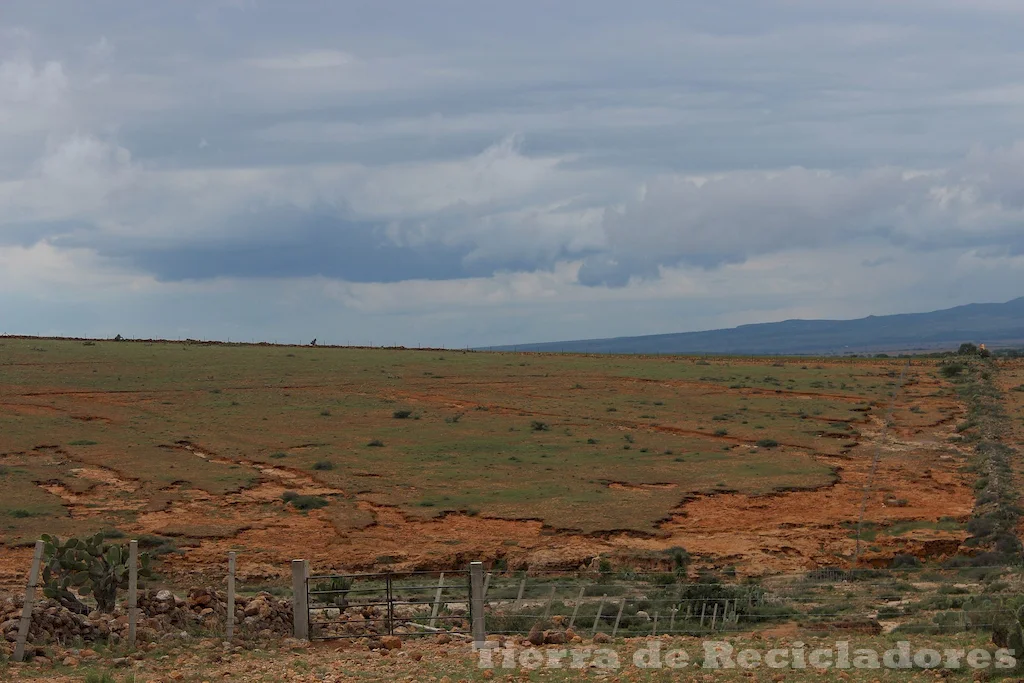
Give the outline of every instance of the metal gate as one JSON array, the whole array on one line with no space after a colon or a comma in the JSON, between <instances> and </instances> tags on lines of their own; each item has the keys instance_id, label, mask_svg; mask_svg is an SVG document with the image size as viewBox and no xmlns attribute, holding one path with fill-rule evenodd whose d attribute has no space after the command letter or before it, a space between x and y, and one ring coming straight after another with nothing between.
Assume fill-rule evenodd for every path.
<instances>
[{"instance_id":1,"label":"metal gate","mask_svg":"<svg viewBox=\"0 0 1024 683\"><path fill-rule=\"evenodd\" d=\"M470 573L467 569L441 572L396 572L314 575L306 578L306 604L308 611L308 631L310 639L358 638L391 635L409 636L442 633L470 634L472 622Z\"/></svg>"}]
</instances>

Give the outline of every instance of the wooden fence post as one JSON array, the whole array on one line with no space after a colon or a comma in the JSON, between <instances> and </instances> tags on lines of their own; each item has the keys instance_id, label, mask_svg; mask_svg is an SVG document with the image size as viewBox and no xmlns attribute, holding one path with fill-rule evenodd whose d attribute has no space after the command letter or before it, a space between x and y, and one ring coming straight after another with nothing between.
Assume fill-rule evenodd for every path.
<instances>
[{"instance_id":1,"label":"wooden fence post","mask_svg":"<svg viewBox=\"0 0 1024 683\"><path fill-rule=\"evenodd\" d=\"M228 641L232 640L234 632L235 612L235 582L236 560L236 553L232 550L228 555L227 597L226 637Z\"/></svg>"},{"instance_id":2,"label":"wooden fence post","mask_svg":"<svg viewBox=\"0 0 1024 683\"><path fill-rule=\"evenodd\" d=\"M718 614L719 608L718 602L714 603L712 619L711 624L711 630L714 631L716 626L716 622Z\"/></svg>"},{"instance_id":3,"label":"wooden fence post","mask_svg":"<svg viewBox=\"0 0 1024 683\"><path fill-rule=\"evenodd\" d=\"M138 617L137 602L138 540L131 540L129 543L129 565L128 612L129 622L128 643L129 649L134 649L136 644L137 623Z\"/></svg>"},{"instance_id":4,"label":"wooden fence post","mask_svg":"<svg viewBox=\"0 0 1024 683\"><path fill-rule=\"evenodd\" d=\"M471 617L472 621L471 628L474 647L478 649L486 646L486 628L484 608L484 589L483 562L470 562L470 589L471 593L470 600Z\"/></svg>"},{"instance_id":5,"label":"wooden fence post","mask_svg":"<svg viewBox=\"0 0 1024 683\"><path fill-rule=\"evenodd\" d=\"M656 610L653 620L652 632L652 636L657 636L657 629L659 614Z\"/></svg>"},{"instance_id":6,"label":"wooden fence post","mask_svg":"<svg viewBox=\"0 0 1024 683\"><path fill-rule=\"evenodd\" d=\"M26 588L22 613L16 638L16 644L13 658L15 662L23 661L28 635L30 629L32 609L35 597L35 592L39 576L39 570L44 544L43 540L37 540L35 547L28 582Z\"/></svg>"},{"instance_id":7,"label":"wooden fence post","mask_svg":"<svg viewBox=\"0 0 1024 683\"><path fill-rule=\"evenodd\" d=\"M491 572L487 572L484 579L482 593L482 599L486 600L486 596L489 589L489 585L491 581L492 574Z\"/></svg>"},{"instance_id":8,"label":"wooden fence post","mask_svg":"<svg viewBox=\"0 0 1024 683\"><path fill-rule=\"evenodd\" d=\"M293 637L300 640L308 640L309 632L309 621L307 588L308 566L305 560L297 559L292 561L292 582L293 596L292 600L293 612Z\"/></svg>"},{"instance_id":9,"label":"wooden fence post","mask_svg":"<svg viewBox=\"0 0 1024 683\"><path fill-rule=\"evenodd\" d=\"M432 608L429 624L431 627L435 627L441 603L442 595L444 588L444 572L441 572L439 578L438 584Z\"/></svg>"}]
</instances>

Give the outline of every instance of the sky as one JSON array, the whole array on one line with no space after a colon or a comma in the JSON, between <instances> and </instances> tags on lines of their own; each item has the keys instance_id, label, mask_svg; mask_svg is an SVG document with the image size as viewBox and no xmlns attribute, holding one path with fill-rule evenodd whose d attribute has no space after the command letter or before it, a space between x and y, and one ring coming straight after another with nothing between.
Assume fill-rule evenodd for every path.
<instances>
[{"instance_id":1,"label":"sky","mask_svg":"<svg viewBox=\"0 0 1024 683\"><path fill-rule=\"evenodd\" d=\"M1020 0L397 0L174 0L4 0L0 7L0 334L91 336L461 347L699 330L794 318L850 318L1008 300L1024 294L1024 7Z\"/></svg>"}]
</instances>

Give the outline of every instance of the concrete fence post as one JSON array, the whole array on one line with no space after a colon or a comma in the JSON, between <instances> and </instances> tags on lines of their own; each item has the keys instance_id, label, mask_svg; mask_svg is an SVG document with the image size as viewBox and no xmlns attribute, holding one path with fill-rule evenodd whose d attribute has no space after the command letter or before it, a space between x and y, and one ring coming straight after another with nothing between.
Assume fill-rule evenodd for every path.
<instances>
[{"instance_id":1,"label":"concrete fence post","mask_svg":"<svg viewBox=\"0 0 1024 683\"><path fill-rule=\"evenodd\" d=\"M130 649L134 649L136 644L137 625L138 617L137 601L138 565L138 540L131 540L129 543L129 565L128 612L129 622L128 645Z\"/></svg>"},{"instance_id":2,"label":"concrete fence post","mask_svg":"<svg viewBox=\"0 0 1024 683\"><path fill-rule=\"evenodd\" d=\"M622 615L626 599L625 597L621 597L620 603L618 611L615 620L612 632L612 638L616 637Z\"/></svg>"},{"instance_id":3,"label":"concrete fence post","mask_svg":"<svg viewBox=\"0 0 1024 683\"><path fill-rule=\"evenodd\" d=\"M444 572L441 572L440 575L434 601L432 607L429 623L430 627L435 627L441 604L442 596L444 588Z\"/></svg>"},{"instance_id":4,"label":"concrete fence post","mask_svg":"<svg viewBox=\"0 0 1024 683\"><path fill-rule=\"evenodd\" d=\"M235 581L236 559L236 553L233 551L228 553L227 599L226 632L226 640L231 641L234 633L235 611Z\"/></svg>"},{"instance_id":5,"label":"concrete fence post","mask_svg":"<svg viewBox=\"0 0 1024 683\"><path fill-rule=\"evenodd\" d=\"M484 581L483 562L476 561L470 563L470 592L471 628L474 647L478 649L486 646L486 626L484 608Z\"/></svg>"},{"instance_id":6,"label":"concrete fence post","mask_svg":"<svg viewBox=\"0 0 1024 683\"><path fill-rule=\"evenodd\" d=\"M601 617L603 609L607 596L606 594L601 597L595 617L593 624L592 631L592 635L596 634L597 630Z\"/></svg>"},{"instance_id":7,"label":"concrete fence post","mask_svg":"<svg viewBox=\"0 0 1024 683\"><path fill-rule=\"evenodd\" d=\"M516 610L520 609L524 596L527 579L525 576L521 581L516 599L513 605L513 609Z\"/></svg>"},{"instance_id":8,"label":"concrete fence post","mask_svg":"<svg viewBox=\"0 0 1024 683\"><path fill-rule=\"evenodd\" d=\"M543 619L546 620L549 618L552 605L556 593L557 585L552 585L549 596L544 609Z\"/></svg>"},{"instance_id":9,"label":"concrete fence post","mask_svg":"<svg viewBox=\"0 0 1024 683\"><path fill-rule=\"evenodd\" d=\"M309 634L309 621L307 588L308 566L306 560L297 559L292 561L292 582L293 596L292 600L293 612L293 637L300 640L308 640Z\"/></svg>"},{"instance_id":10,"label":"concrete fence post","mask_svg":"<svg viewBox=\"0 0 1024 683\"><path fill-rule=\"evenodd\" d=\"M35 590L37 586L39 575L39 570L44 544L43 540L37 540L35 547L28 582L26 588L22 613L16 638L16 643L13 658L15 662L23 662L28 634L30 629L32 609L35 597Z\"/></svg>"},{"instance_id":11,"label":"concrete fence post","mask_svg":"<svg viewBox=\"0 0 1024 683\"><path fill-rule=\"evenodd\" d=\"M581 585L579 590L578 595L575 601L573 611L569 623L569 629L573 628L574 626L583 597L584 597L585 587Z\"/></svg>"}]
</instances>

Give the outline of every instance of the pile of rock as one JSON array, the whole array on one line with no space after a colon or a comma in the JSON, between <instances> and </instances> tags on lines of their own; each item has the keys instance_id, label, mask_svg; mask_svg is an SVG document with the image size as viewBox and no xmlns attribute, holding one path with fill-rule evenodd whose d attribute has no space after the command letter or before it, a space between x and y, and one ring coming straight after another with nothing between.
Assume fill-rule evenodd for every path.
<instances>
[{"instance_id":1,"label":"pile of rock","mask_svg":"<svg viewBox=\"0 0 1024 683\"><path fill-rule=\"evenodd\" d=\"M136 633L137 642L145 643L179 635L185 630L197 628L212 631L223 629L226 615L226 595L212 589L192 589L186 599L175 596L170 590L142 591L138 597L139 616ZM49 599L42 599L33 605L28 642L36 645L102 640L117 643L128 635L129 620L125 609L121 607L111 615L95 611L85 615L78 614ZM236 633L267 638L290 634L292 626L292 609L289 601L275 598L266 592L252 596L236 596ZM0 642L12 643L16 640L24 599L16 596L0 599Z\"/></svg>"},{"instance_id":2,"label":"pile of rock","mask_svg":"<svg viewBox=\"0 0 1024 683\"><path fill-rule=\"evenodd\" d=\"M31 625L29 632L29 643L48 643L77 638L88 640L98 638L98 627L86 616L75 613L50 600L44 600L33 605ZM0 633L6 642L13 643L16 638L23 606L23 597L5 597L0 604Z\"/></svg>"},{"instance_id":3,"label":"pile of rock","mask_svg":"<svg viewBox=\"0 0 1024 683\"><path fill-rule=\"evenodd\" d=\"M252 596L235 596L235 625L241 631L256 634L262 637L269 637L273 635L286 635L291 632L293 616L292 606L289 600L276 598L264 591ZM196 622L209 629L220 628L225 624L227 612L227 599L224 593L211 588L191 589L183 606Z\"/></svg>"}]
</instances>

